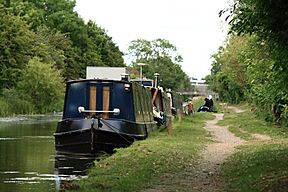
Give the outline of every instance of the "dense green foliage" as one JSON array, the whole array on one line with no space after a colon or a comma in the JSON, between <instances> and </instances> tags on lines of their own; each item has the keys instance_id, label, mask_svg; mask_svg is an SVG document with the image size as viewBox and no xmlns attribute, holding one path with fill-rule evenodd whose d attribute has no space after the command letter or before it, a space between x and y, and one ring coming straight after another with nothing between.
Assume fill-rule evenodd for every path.
<instances>
[{"instance_id":1,"label":"dense green foliage","mask_svg":"<svg viewBox=\"0 0 288 192\"><path fill-rule=\"evenodd\" d=\"M19 96L27 99L35 106L38 113L43 113L47 111L52 111L56 109L61 107L63 105L59 105L59 101L63 100L64 87L63 84L64 80L61 76L60 71L55 68L52 63L45 63L41 62L39 58L32 58L28 63L25 69L24 69L22 78L17 84L16 88L19 93ZM41 100L41 102L38 101Z\"/></svg>"},{"instance_id":2,"label":"dense green foliage","mask_svg":"<svg viewBox=\"0 0 288 192\"><path fill-rule=\"evenodd\" d=\"M243 33L248 34L256 34L260 37L271 42L271 43L280 44L287 46L288 38L287 34L288 30L288 17L287 13L288 7L287 2L282 0L235 0L234 4L230 9L231 13L228 18L232 28L230 29L234 32L236 32L239 34Z\"/></svg>"},{"instance_id":3,"label":"dense green foliage","mask_svg":"<svg viewBox=\"0 0 288 192\"><path fill-rule=\"evenodd\" d=\"M95 22L90 21L86 24L78 15L74 10L75 4L75 0L21 0L7 1L1 0L0 5L0 101L3 105L1 109L0 115L6 115L16 113L40 113L47 112L53 109L58 110L62 110L59 101L63 100L63 93L64 87L63 80L85 78L86 72L86 66L124 66L123 54L118 47L106 33L106 31L98 26Z\"/></svg>"},{"instance_id":4,"label":"dense green foliage","mask_svg":"<svg viewBox=\"0 0 288 192\"><path fill-rule=\"evenodd\" d=\"M75 1L67 0L47 0L34 1L30 0L24 1L11 1L10 7L5 7L1 5L1 14L3 15L1 23L5 27L2 31L1 35L9 35L14 38L3 37L0 39L13 42L3 42L3 49L7 50L7 45L15 46L15 44L22 43L20 47L29 53L18 53L20 58L26 56L26 61L24 65L31 56L37 56L46 59L50 57L57 67L64 70L63 74L65 79L85 78L86 65L93 66L124 66L123 55L110 37L106 34L105 30L97 26L94 22L90 21L86 24L73 9L75 6ZM8 56L13 58L14 55L6 55ZM13 27L19 29L13 31ZM19 19L15 22L15 17Z\"/></svg>"},{"instance_id":5,"label":"dense green foliage","mask_svg":"<svg viewBox=\"0 0 288 192\"><path fill-rule=\"evenodd\" d=\"M159 73L161 80L160 85L165 88L169 88L173 90L190 90L191 88L190 78L187 75L181 68L180 63L183 59L177 52L177 48L173 45L167 40L163 39L158 39L151 41L146 40L142 39L138 39L131 42L129 48L129 54L132 60L133 68L137 67L137 63L144 63L148 65L143 66L143 73L147 78L154 79L154 73Z\"/></svg>"},{"instance_id":6,"label":"dense green foliage","mask_svg":"<svg viewBox=\"0 0 288 192\"><path fill-rule=\"evenodd\" d=\"M3 103L7 103L3 106L6 106L1 115L5 116L12 113L17 114L34 113L32 112L40 113L51 112L57 109L61 109L63 105L64 80L60 73L52 63L42 63L38 57L34 57L28 61L28 63L23 70L23 74L15 87L8 89L4 89L3 92L4 97L1 99ZM3 113L6 111L7 114Z\"/></svg>"},{"instance_id":7,"label":"dense green foliage","mask_svg":"<svg viewBox=\"0 0 288 192\"><path fill-rule=\"evenodd\" d=\"M257 112L262 115L265 119L274 121L284 125L288 125L288 68L287 64L288 56L288 40L287 35L288 25L287 27L288 20L287 13L288 9L286 1L276 0L277 1L248 0L238 0L232 7L227 10L221 11L220 15L226 15L227 11L231 11L231 14L226 17L231 26L230 36L226 43L219 50L213 57L214 61L210 76L206 77L212 89L220 93L222 99L233 103L237 103L241 101L248 101L257 108ZM243 36L235 36L237 34Z\"/></svg>"},{"instance_id":8,"label":"dense green foliage","mask_svg":"<svg viewBox=\"0 0 288 192\"><path fill-rule=\"evenodd\" d=\"M109 157L101 160L90 170L88 177L77 182L81 187L76 191L141 191L140 190L160 183L167 180L169 173L178 174L182 174L185 168L193 163L197 160L197 153L203 146L209 142L207 134L203 128L205 119L213 119L213 115L210 113L197 113L194 118L188 117L184 117L181 122L175 121L173 127L174 127L172 135L168 136L166 132L158 132L143 141L135 141L131 147L120 149L116 153ZM170 191L175 191L179 190L179 186L171 186L176 188Z\"/></svg>"},{"instance_id":9,"label":"dense green foliage","mask_svg":"<svg viewBox=\"0 0 288 192\"><path fill-rule=\"evenodd\" d=\"M214 91L218 92L221 99L228 101L232 103L237 103L244 99L244 95L247 83L247 78L245 72L245 68L243 60L243 52L246 48L247 40L241 37L232 37L225 47L220 47L219 52L213 55L214 61L212 64L211 75L205 78Z\"/></svg>"}]
</instances>

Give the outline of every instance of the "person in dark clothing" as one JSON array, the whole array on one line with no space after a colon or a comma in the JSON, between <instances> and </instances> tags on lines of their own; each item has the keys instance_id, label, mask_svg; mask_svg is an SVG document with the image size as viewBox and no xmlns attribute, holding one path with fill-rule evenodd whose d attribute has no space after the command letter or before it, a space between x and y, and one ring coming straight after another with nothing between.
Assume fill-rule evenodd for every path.
<instances>
[{"instance_id":1,"label":"person in dark clothing","mask_svg":"<svg viewBox=\"0 0 288 192\"><path fill-rule=\"evenodd\" d=\"M207 99L206 97L204 100L205 101L204 105L203 105L196 111L199 112L211 112L213 111L213 107L214 103L211 95L209 95Z\"/></svg>"},{"instance_id":2,"label":"person in dark clothing","mask_svg":"<svg viewBox=\"0 0 288 192\"><path fill-rule=\"evenodd\" d=\"M210 112L214 111L213 110L213 107L214 103L211 95L209 95L208 98L205 99L205 104L203 105L208 107Z\"/></svg>"}]
</instances>

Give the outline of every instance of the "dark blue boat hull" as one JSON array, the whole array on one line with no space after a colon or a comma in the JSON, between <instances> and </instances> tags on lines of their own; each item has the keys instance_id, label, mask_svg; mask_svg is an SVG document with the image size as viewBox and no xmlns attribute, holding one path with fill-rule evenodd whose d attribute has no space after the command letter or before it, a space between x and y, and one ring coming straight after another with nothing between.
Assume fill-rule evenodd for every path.
<instances>
[{"instance_id":1,"label":"dark blue boat hull","mask_svg":"<svg viewBox=\"0 0 288 192\"><path fill-rule=\"evenodd\" d=\"M109 120L87 119L76 119L71 120L64 120L59 122L57 128L55 135L54 133L56 150L59 153L70 153L84 155L91 155L103 152L108 153L113 153L114 149L117 148L127 147L131 145L135 140L141 140L147 138L149 131L157 128L156 123L146 124L138 124L134 122L122 121L117 119L115 120Z\"/></svg>"}]
</instances>

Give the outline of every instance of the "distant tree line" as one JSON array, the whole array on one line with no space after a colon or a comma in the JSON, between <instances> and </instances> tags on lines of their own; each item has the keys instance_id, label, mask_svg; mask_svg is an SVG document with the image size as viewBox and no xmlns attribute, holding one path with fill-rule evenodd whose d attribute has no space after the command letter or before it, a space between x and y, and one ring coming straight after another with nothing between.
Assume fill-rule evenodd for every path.
<instances>
[{"instance_id":1,"label":"distant tree line","mask_svg":"<svg viewBox=\"0 0 288 192\"><path fill-rule=\"evenodd\" d=\"M105 30L92 21L85 22L74 10L76 2L75 0L0 0L0 107L0 116L5 116L13 114L38 113L43 113L62 110L65 85L65 81L73 79L85 78L87 66L125 67L123 54L118 47L107 34ZM159 72L163 80L161 85L168 88L179 89L189 88L190 84L188 76L184 73L179 64L182 60L181 56L177 55L177 51L175 47L166 40L160 39L151 42L144 40L136 40L131 42L129 53L133 59L133 64L130 71L139 71L139 67L135 65L138 62L144 62L149 64L149 66L145 66L143 71L146 77L152 78L155 72ZM140 48L148 43L148 50ZM146 54L146 57L137 55ZM137 52L136 57L133 54Z\"/></svg>"},{"instance_id":2,"label":"distant tree line","mask_svg":"<svg viewBox=\"0 0 288 192\"><path fill-rule=\"evenodd\" d=\"M213 55L214 61L212 65L211 75L207 76L206 79L213 90L219 93L222 99L234 103L238 103L242 101L247 101L255 107L256 111L267 120L276 122L285 126L288 125L288 57L288 5L286 1L278 0L269 1L257 0L237 0L232 6L227 9L221 11L220 14L230 25L230 34L226 43L219 48L218 52Z\"/></svg>"}]
</instances>

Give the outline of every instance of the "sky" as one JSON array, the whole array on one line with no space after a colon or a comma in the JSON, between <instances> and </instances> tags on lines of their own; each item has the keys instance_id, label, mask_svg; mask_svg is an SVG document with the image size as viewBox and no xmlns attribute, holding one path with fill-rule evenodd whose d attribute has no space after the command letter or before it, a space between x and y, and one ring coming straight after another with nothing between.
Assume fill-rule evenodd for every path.
<instances>
[{"instance_id":1,"label":"sky","mask_svg":"<svg viewBox=\"0 0 288 192\"><path fill-rule=\"evenodd\" d=\"M183 57L182 68L188 76L200 79L210 74L212 60L211 55L217 52L218 48L222 45L226 38L227 30L227 25L218 15L219 11L228 7L227 0L120 0L77 0L75 10L85 21L91 20L101 27L105 29L108 34L120 49L123 53L127 53L129 44L132 40L141 39L145 39L151 41L159 38L167 40L177 48L177 52ZM125 57L125 62L129 62Z\"/></svg>"}]
</instances>

